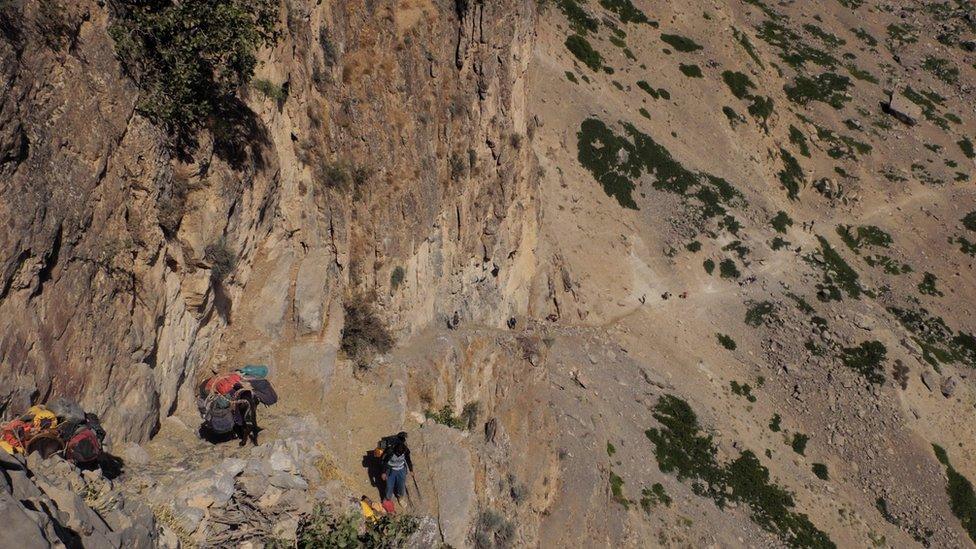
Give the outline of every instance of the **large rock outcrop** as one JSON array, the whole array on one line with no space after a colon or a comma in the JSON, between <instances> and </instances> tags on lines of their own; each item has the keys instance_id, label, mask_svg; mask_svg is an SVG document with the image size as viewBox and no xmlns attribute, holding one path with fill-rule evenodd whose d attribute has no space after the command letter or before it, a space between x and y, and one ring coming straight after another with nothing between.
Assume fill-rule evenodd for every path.
<instances>
[{"instance_id":1,"label":"large rock outcrop","mask_svg":"<svg viewBox=\"0 0 976 549\"><path fill-rule=\"evenodd\" d=\"M103 2L24 1L5 3L0 10L0 66L4 83L0 114L0 250L0 407L9 413L59 395L73 396L101 415L112 438L144 441L158 429L160 418L189 403L196 377L227 362L263 358L282 370L307 368L307 354L288 352L293 341L335 351L344 300L353 295L375 300L394 330L404 334L447 316L499 322L526 306L535 232L534 173L526 146L525 81L536 2L521 0L487 3L360 1L325 3L300 0L281 4L280 40L262 54L256 77L287 88L287 100L274 102L251 88L240 91L257 122L234 150L204 132L190 155L174 155L164 134L137 111L139 89L123 71L107 31L112 17ZM232 258L229 276L214 276L225 269L214 249Z\"/></svg>"}]
</instances>

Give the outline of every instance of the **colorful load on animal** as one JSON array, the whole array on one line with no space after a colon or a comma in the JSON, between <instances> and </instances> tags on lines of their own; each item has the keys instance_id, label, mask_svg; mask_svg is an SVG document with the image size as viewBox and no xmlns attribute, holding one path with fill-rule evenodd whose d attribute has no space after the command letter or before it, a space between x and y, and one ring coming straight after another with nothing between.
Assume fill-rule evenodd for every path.
<instances>
[{"instance_id":1,"label":"colorful load on animal","mask_svg":"<svg viewBox=\"0 0 976 549\"><path fill-rule=\"evenodd\" d=\"M215 375L200 384L198 393L197 406L203 420L203 428L213 434L220 435L228 433L245 423L245 412L252 401L270 406L276 403L278 398L276 393L267 378L268 367L261 365L249 365L234 371Z\"/></svg>"},{"instance_id":2,"label":"colorful load on animal","mask_svg":"<svg viewBox=\"0 0 976 549\"><path fill-rule=\"evenodd\" d=\"M101 455L105 434L96 415L84 412L77 403L61 400L52 404L50 408L43 405L33 406L19 417L0 426L0 448L11 454L28 454L36 452L45 459L55 454L63 453L64 458L77 464L88 464L96 462Z\"/></svg>"}]
</instances>

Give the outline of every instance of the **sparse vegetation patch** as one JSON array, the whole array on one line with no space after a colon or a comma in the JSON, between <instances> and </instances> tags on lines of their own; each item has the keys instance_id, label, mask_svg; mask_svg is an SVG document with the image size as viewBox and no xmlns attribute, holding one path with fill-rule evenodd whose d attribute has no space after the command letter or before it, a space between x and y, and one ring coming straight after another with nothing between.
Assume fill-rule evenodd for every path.
<instances>
[{"instance_id":1,"label":"sparse vegetation patch","mask_svg":"<svg viewBox=\"0 0 976 549\"><path fill-rule=\"evenodd\" d=\"M783 234L787 234L789 227L793 226L793 221L785 211L780 210L769 222L776 232Z\"/></svg>"},{"instance_id":2,"label":"sparse vegetation patch","mask_svg":"<svg viewBox=\"0 0 976 549\"><path fill-rule=\"evenodd\" d=\"M855 347L843 347L841 359L845 366L861 374L870 383L879 385L884 383L885 377L884 361L886 360L887 349L880 341L866 341Z\"/></svg>"},{"instance_id":3,"label":"sparse vegetation patch","mask_svg":"<svg viewBox=\"0 0 976 549\"><path fill-rule=\"evenodd\" d=\"M964 529L973 541L976 541L976 493L971 482L957 471L952 465L944 448L933 443L933 449L939 462L945 466L948 479L946 490L950 500L950 506L953 513L960 521Z\"/></svg>"},{"instance_id":4,"label":"sparse vegetation patch","mask_svg":"<svg viewBox=\"0 0 976 549\"><path fill-rule=\"evenodd\" d=\"M769 472L753 452L746 450L732 461L722 464L716 458L717 448L710 435L702 433L697 417L687 402L673 395L663 395L655 406L653 416L662 426L646 430L647 436L655 446L655 454L660 470L665 473L674 473L678 479L691 481L693 492L697 495L710 498L721 508L732 502L744 504L750 509L752 520L762 528L777 535L787 544L793 547L812 548L836 548L834 544L825 533L815 527L805 514L794 511L795 503L793 496L789 491L771 482Z\"/></svg>"},{"instance_id":5,"label":"sparse vegetation patch","mask_svg":"<svg viewBox=\"0 0 976 549\"><path fill-rule=\"evenodd\" d=\"M631 0L598 0L601 6L617 15L623 23L638 23L653 24L643 12L634 6Z\"/></svg>"},{"instance_id":6,"label":"sparse vegetation patch","mask_svg":"<svg viewBox=\"0 0 976 549\"><path fill-rule=\"evenodd\" d=\"M699 66L695 64L687 64L681 63L679 65L679 69L685 76L693 78L703 78L703 74Z\"/></svg>"},{"instance_id":7,"label":"sparse vegetation patch","mask_svg":"<svg viewBox=\"0 0 976 549\"><path fill-rule=\"evenodd\" d=\"M976 369L976 337L968 333L962 332L955 333L940 317L931 315L924 307L916 310L906 309L890 306L887 310L894 315L909 332L913 334L915 340L922 349L922 358L937 368L942 363L960 363Z\"/></svg>"},{"instance_id":8,"label":"sparse vegetation patch","mask_svg":"<svg viewBox=\"0 0 976 549\"><path fill-rule=\"evenodd\" d=\"M775 310L775 305L769 301L763 301L759 302L751 302L745 316L745 323L750 326L755 327L761 326L767 318L774 314Z\"/></svg>"},{"instance_id":9,"label":"sparse vegetation patch","mask_svg":"<svg viewBox=\"0 0 976 549\"><path fill-rule=\"evenodd\" d=\"M271 0L228 0L221 2L120 2L109 25L109 33L115 42L116 51L126 71L134 78L140 89L138 110L170 133L180 148L194 145L195 132L204 127L210 128L221 138L225 138L223 129L228 122L240 119L242 106L236 93L251 79L257 63L257 51L277 40L278 2Z\"/></svg>"},{"instance_id":10,"label":"sparse vegetation patch","mask_svg":"<svg viewBox=\"0 0 976 549\"><path fill-rule=\"evenodd\" d=\"M797 76L793 84L784 87L787 96L792 102L805 106L813 101L819 101L830 105L836 109L841 109L851 99L847 92L852 85L851 80L847 77L830 72L826 72L811 78L801 75Z\"/></svg>"},{"instance_id":11,"label":"sparse vegetation patch","mask_svg":"<svg viewBox=\"0 0 976 549\"><path fill-rule=\"evenodd\" d=\"M695 205L705 219L725 214L726 207L743 204L742 194L725 180L709 174L697 173L687 169L671 156L668 150L630 124L622 124L627 137L619 136L599 119L590 118L583 122L578 133L578 158L582 166L589 170L601 184L608 195L614 197L622 207L638 209L631 193L636 189L636 180L645 174L653 174L655 189L680 195L696 201Z\"/></svg>"},{"instance_id":12,"label":"sparse vegetation patch","mask_svg":"<svg viewBox=\"0 0 976 549\"><path fill-rule=\"evenodd\" d=\"M796 158L786 150L781 148L780 151L784 166L783 170L779 172L779 179L785 189L790 200L797 200L800 189L805 183L805 179L802 168Z\"/></svg>"},{"instance_id":13,"label":"sparse vegetation patch","mask_svg":"<svg viewBox=\"0 0 976 549\"><path fill-rule=\"evenodd\" d=\"M594 71L599 71L603 65L603 59L600 53L594 49L583 35L575 34L568 37L565 42L567 49L582 63Z\"/></svg>"},{"instance_id":14,"label":"sparse vegetation patch","mask_svg":"<svg viewBox=\"0 0 976 549\"><path fill-rule=\"evenodd\" d=\"M838 225L837 232L846 245L853 251L859 254L861 249L865 247L874 247L889 248L893 241L891 235L878 227L871 225L866 225L858 226L854 231L850 225Z\"/></svg>"},{"instance_id":15,"label":"sparse vegetation patch","mask_svg":"<svg viewBox=\"0 0 976 549\"><path fill-rule=\"evenodd\" d=\"M838 301L842 299L842 291L852 298L859 299L862 290L857 272L852 269L843 258L829 243L824 237L817 236L821 246L819 257L812 254L805 257L807 261L819 267L823 273L823 282L817 285L818 291L818 298L822 301Z\"/></svg>"},{"instance_id":16,"label":"sparse vegetation patch","mask_svg":"<svg viewBox=\"0 0 976 549\"><path fill-rule=\"evenodd\" d=\"M673 47L676 51L683 52L695 52L704 48L691 39L683 36L672 34L663 34L660 36L661 40Z\"/></svg>"},{"instance_id":17,"label":"sparse vegetation patch","mask_svg":"<svg viewBox=\"0 0 976 549\"><path fill-rule=\"evenodd\" d=\"M923 276L923 280L919 283L918 288L919 292L925 295L940 297L945 295L937 287L937 277L933 274L929 272L925 272Z\"/></svg>"}]
</instances>

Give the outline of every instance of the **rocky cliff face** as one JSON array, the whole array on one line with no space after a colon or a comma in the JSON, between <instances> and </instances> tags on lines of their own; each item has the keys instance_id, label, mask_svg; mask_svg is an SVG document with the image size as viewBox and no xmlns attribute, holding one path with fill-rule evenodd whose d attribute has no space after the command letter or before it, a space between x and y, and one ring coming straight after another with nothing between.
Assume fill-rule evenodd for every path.
<instances>
[{"instance_id":1,"label":"rocky cliff face","mask_svg":"<svg viewBox=\"0 0 976 549\"><path fill-rule=\"evenodd\" d=\"M160 419L189 401L196 376L229 360L260 346L276 367L327 371L343 320L343 302L351 297L374 301L395 333L405 335L425 325L454 317L497 322L526 307L536 221L534 173L525 140L530 127L525 111L525 80L535 15L533 2L373 1L328 2L288 1L281 6L281 38L262 54L256 78L284 90L287 97L270 98L253 88L242 92L255 118L235 147L206 133L189 156L173 155L163 134L136 111L138 90L121 68L108 32L110 10L100 2L10 1L2 6L0 53L4 84L0 114L0 210L6 229L0 233L0 406L9 411L59 395L74 396L102 416L109 431L118 439L145 440L157 430Z\"/></svg>"},{"instance_id":2,"label":"rocky cliff face","mask_svg":"<svg viewBox=\"0 0 976 549\"><path fill-rule=\"evenodd\" d=\"M263 50L234 119L209 120L195 147L179 155L139 106L144 86L122 69L109 33L118 3L57 0L0 0L2 95L0 129L0 407L7 414L58 395L75 395L102 416L127 469L111 488L152 506L162 546L294 539L301 517L323 502L335 517L358 512L361 494L378 495L363 468L363 454L385 433L408 431L418 468L409 512L425 518L420 538L461 546L965 546L974 538L974 452L972 368L976 365L973 160L976 11L966 2L844 0L815 3L624 0L286 0L277 7L278 40ZM211 371L254 362L268 364L282 400L261 413L261 446L244 448L200 439L193 384ZM397 340L368 357L342 342L345 328L381 332L385 325ZM22 503L36 491L7 488Z\"/></svg>"}]
</instances>

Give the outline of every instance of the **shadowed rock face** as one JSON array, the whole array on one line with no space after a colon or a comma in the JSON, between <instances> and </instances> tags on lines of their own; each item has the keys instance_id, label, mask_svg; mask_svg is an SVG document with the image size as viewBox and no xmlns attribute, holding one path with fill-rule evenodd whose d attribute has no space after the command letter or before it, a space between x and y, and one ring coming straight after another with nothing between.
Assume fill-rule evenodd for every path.
<instances>
[{"instance_id":1,"label":"shadowed rock face","mask_svg":"<svg viewBox=\"0 0 976 549\"><path fill-rule=\"evenodd\" d=\"M526 0L473 5L459 12L445 0L395 10L393 2L290 2L282 9L281 36L275 47L263 52L256 77L288 86L288 98L280 107L253 89L241 90L256 123L234 156L204 131L196 149L178 159L167 145L167 136L136 111L139 90L120 66L107 30L111 18L101 2L10 2L0 8L0 69L5 83L0 108L0 360L0 409L12 412L59 395L72 396L102 416L113 438L140 441L153 435L162 417L187 401L194 380L229 357L215 352L229 325L254 328L249 338L277 347L300 335L308 343L336 342L343 298L351 294L376 296L386 321L403 334L457 311L463 318L503 319L526 303L525 273L508 268L532 249L524 243L534 227L533 186L521 141L526 132L524 78L534 6ZM236 259L230 276L215 284L208 246L221 241ZM332 167L363 173L353 189L328 185ZM263 261L276 268L252 281L255 263ZM399 266L404 275L393 292L390 273ZM241 305L252 298L263 300L259 311Z\"/></svg>"}]
</instances>

